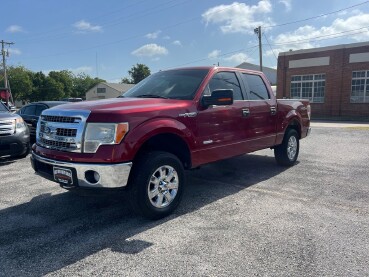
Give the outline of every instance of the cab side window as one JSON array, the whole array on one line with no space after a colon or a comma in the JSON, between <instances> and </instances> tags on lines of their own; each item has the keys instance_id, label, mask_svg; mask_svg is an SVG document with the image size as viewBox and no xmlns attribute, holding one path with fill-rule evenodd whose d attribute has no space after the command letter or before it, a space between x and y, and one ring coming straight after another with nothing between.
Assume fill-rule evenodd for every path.
<instances>
[{"instance_id":1,"label":"cab side window","mask_svg":"<svg viewBox=\"0 0 369 277\"><path fill-rule=\"evenodd\" d=\"M209 89L207 87L205 90L205 94L213 91L219 89L231 89L233 90L233 94L234 100L243 100L241 89L237 78L234 72L219 72L213 76L208 85Z\"/></svg>"},{"instance_id":2,"label":"cab side window","mask_svg":"<svg viewBox=\"0 0 369 277\"><path fill-rule=\"evenodd\" d=\"M35 115L36 107L35 105L31 105L24 107L22 110L21 114L28 115Z\"/></svg>"},{"instance_id":3,"label":"cab side window","mask_svg":"<svg viewBox=\"0 0 369 277\"><path fill-rule=\"evenodd\" d=\"M248 90L249 100L266 100L270 99L270 96L264 82L260 76L256 75L243 73L242 76L244 83L248 85L249 91Z\"/></svg>"},{"instance_id":4,"label":"cab side window","mask_svg":"<svg viewBox=\"0 0 369 277\"><path fill-rule=\"evenodd\" d=\"M36 116L40 116L43 110L47 109L47 107L43 105L37 105L35 113Z\"/></svg>"}]
</instances>

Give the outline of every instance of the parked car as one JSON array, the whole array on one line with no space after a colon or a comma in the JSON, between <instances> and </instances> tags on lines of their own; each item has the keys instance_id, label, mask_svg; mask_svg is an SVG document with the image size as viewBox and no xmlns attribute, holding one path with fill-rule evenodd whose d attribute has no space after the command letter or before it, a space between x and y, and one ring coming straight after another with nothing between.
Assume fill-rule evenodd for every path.
<instances>
[{"instance_id":1,"label":"parked car","mask_svg":"<svg viewBox=\"0 0 369 277\"><path fill-rule=\"evenodd\" d=\"M30 132L31 140L34 141L36 136L36 129L37 123L42 112L42 111L58 105L64 104L69 102L63 101L43 101L41 102L36 102L28 104L23 107L16 112L18 114L22 117L27 124L29 128Z\"/></svg>"},{"instance_id":2,"label":"parked car","mask_svg":"<svg viewBox=\"0 0 369 277\"><path fill-rule=\"evenodd\" d=\"M19 115L11 113L9 109L0 101L0 157L8 156L13 157L23 157L27 156L30 151L30 139L29 130L23 119Z\"/></svg>"},{"instance_id":3,"label":"parked car","mask_svg":"<svg viewBox=\"0 0 369 277\"><path fill-rule=\"evenodd\" d=\"M147 217L156 219L167 215L173 211L180 202L185 183L185 169L197 168L202 165L263 149L272 148L278 165L291 166L295 164L299 153L299 141L310 133L310 105L307 99L277 100L264 73L236 68L216 67L196 67L161 71L146 78L119 98L82 102L64 105L43 111L37 130L37 141L33 146L31 160L33 169L44 177L49 178L68 190L109 189L125 188L134 210Z\"/></svg>"},{"instance_id":4,"label":"parked car","mask_svg":"<svg viewBox=\"0 0 369 277\"><path fill-rule=\"evenodd\" d=\"M81 98L75 98L69 97L71 98L67 98L61 99L61 101L74 102L79 102L84 100Z\"/></svg>"}]
</instances>

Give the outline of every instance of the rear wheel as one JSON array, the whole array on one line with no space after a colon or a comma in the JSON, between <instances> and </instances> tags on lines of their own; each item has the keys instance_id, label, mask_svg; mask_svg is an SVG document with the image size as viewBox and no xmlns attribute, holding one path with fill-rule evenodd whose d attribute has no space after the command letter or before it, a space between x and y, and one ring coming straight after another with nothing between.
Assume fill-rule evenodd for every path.
<instances>
[{"instance_id":1,"label":"rear wheel","mask_svg":"<svg viewBox=\"0 0 369 277\"><path fill-rule=\"evenodd\" d=\"M297 131L293 129L287 129L281 145L276 146L274 150L275 158L278 164L282 165L283 166L292 166L296 161L298 157L299 151L299 137Z\"/></svg>"},{"instance_id":2,"label":"rear wheel","mask_svg":"<svg viewBox=\"0 0 369 277\"><path fill-rule=\"evenodd\" d=\"M150 219L158 219L166 216L173 212L178 205L181 199L185 179L183 166L180 160L174 155L170 153L159 151L154 151L143 155L137 161L132 170L132 175L130 179L129 188L130 198L131 204L136 212Z\"/></svg>"}]
</instances>

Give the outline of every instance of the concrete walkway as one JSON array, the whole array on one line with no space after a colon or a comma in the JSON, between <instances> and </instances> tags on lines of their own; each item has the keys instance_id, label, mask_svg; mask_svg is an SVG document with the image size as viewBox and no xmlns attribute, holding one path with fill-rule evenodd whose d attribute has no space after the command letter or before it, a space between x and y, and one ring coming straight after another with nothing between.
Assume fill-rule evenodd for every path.
<instances>
[{"instance_id":1,"label":"concrete walkway","mask_svg":"<svg viewBox=\"0 0 369 277\"><path fill-rule=\"evenodd\" d=\"M369 131L369 121L368 123L364 122L344 122L330 121L332 122L326 121L312 121L311 123L311 127L315 127L334 128L345 128L364 129L368 129Z\"/></svg>"}]
</instances>

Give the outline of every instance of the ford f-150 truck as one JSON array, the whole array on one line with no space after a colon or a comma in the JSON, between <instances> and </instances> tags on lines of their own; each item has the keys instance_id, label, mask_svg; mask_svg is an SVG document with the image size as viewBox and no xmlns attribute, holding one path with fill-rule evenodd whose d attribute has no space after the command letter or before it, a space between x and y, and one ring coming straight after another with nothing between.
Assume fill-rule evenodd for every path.
<instances>
[{"instance_id":1,"label":"ford f-150 truck","mask_svg":"<svg viewBox=\"0 0 369 277\"><path fill-rule=\"evenodd\" d=\"M179 204L185 184L184 170L195 168L205 164L266 148L273 148L277 163L288 167L295 163L299 152L299 141L310 133L310 106L308 100L276 100L269 83L263 73L235 68L215 67L197 67L161 71L148 77L118 98L61 105L44 111L39 120L36 131L36 142L32 148L31 164L36 172L58 183L66 189L115 188L125 188L135 210L147 217L155 219L168 215Z\"/></svg>"}]
</instances>

